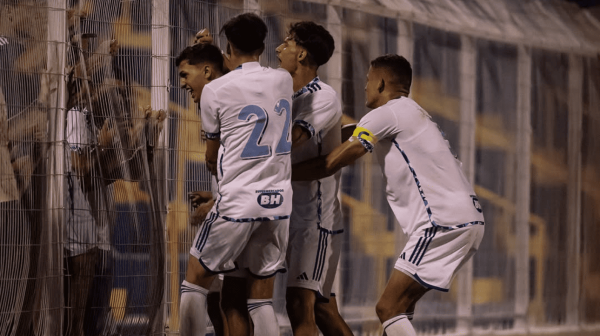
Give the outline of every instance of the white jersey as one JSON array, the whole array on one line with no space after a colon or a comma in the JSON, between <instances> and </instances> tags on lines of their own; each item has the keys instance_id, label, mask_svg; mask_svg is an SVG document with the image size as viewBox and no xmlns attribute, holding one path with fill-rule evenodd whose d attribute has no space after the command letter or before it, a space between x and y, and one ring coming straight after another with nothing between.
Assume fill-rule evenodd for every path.
<instances>
[{"instance_id":1,"label":"white jersey","mask_svg":"<svg viewBox=\"0 0 600 336\"><path fill-rule=\"evenodd\" d=\"M68 111L67 116L66 139L68 143L68 149L66 153L66 219L67 225L65 225L66 247L72 256L83 253L94 247L106 250L110 250L109 227L104 223L99 223L97 219L99 211L106 211L103 198L100 193L92 191L85 192L82 187L82 182L78 172L74 170L71 164L72 152L81 153L88 150L93 140L95 128L92 123L86 120L86 110L82 111L75 107ZM93 156L89 159L94 159L95 153L88 153L83 155ZM95 199L90 200L91 196Z\"/></svg>"},{"instance_id":2,"label":"white jersey","mask_svg":"<svg viewBox=\"0 0 600 336\"><path fill-rule=\"evenodd\" d=\"M317 77L293 95L293 110L294 124L303 127L312 137L292 152L292 163L297 163L323 155L326 155L341 144L341 122L342 110L340 101L335 90ZM340 182L340 171L334 175L317 181L296 181L292 182L294 193L292 215L290 226L294 227L313 224L317 220L320 227L329 230L338 231L342 229L341 212L341 204L339 200L338 193Z\"/></svg>"},{"instance_id":3,"label":"white jersey","mask_svg":"<svg viewBox=\"0 0 600 336\"><path fill-rule=\"evenodd\" d=\"M450 151L449 145L428 113L410 98L401 97L371 111L360 120L354 134L370 152L374 149L386 182L386 190L388 202L405 233L409 235L421 225L427 223L439 226L459 228L472 224L483 224L484 218L477 197L461 170L461 164Z\"/></svg>"},{"instance_id":4,"label":"white jersey","mask_svg":"<svg viewBox=\"0 0 600 336\"><path fill-rule=\"evenodd\" d=\"M203 129L209 139L221 138L218 156L218 190L219 196L216 203L218 215L226 220L235 221L274 220L288 218L292 208L291 167L290 157L291 145L290 133L291 121L291 97L293 93L292 79L289 73L282 69L262 68L258 62L249 62L206 85L203 90L200 104Z\"/></svg>"}]
</instances>

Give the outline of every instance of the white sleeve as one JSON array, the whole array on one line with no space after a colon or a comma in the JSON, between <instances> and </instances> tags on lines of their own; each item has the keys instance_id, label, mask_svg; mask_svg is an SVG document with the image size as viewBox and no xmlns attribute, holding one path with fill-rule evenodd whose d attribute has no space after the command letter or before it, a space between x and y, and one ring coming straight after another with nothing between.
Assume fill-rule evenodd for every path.
<instances>
[{"instance_id":1,"label":"white sleeve","mask_svg":"<svg viewBox=\"0 0 600 336\"><path fill-rule=\"evenodd\" d=\"M359 140L367 150L372 151L373 147L379 139L383 139L397 135L400 131L398 122L393 112L388 108L384 106L371 111L364 116L359 122L352 136Z\"/></svg>"},{"instance_id":2,"label":"white sleeve","mask_svg":"<svg viewBox=\"0 0 600 336\"><path fill-rule=\"evenodd\" d=\"M203 90L200 102L201 116L202 128L205 132L207 139L216 139L220 137L220 122L218 116L219 110L219 106L218 101L214 92L210 87L205 86Z\"/></svg>"},{"instance_id":3,"label":"white sleeve","mask_svg":"<svg viewBox=\"0 0 600 336\"><path fill-rule=\"evenodd\" d=\"M311 137L323 130L329 131L328 130L335 126L339 126L339 121L342 114L341 105L336 95L325 91L317 91L308 96L299 98L303 100L299 102L296 117L294 121L294 125L298 125L307 130Z\"/></svg>"},{"instance_id":4,"label":"white sleeve","mask_svg":"<svg viewBox=\"0 0 600 336\"><path fill-rule=\"evenodd\" d=\"M92 135L87 125L86 118L85 114L77 108L73 108L67 112L66 139L70 149L73 151L80 151L87 148L91 145Z\"/></svg>"}]
</instances>

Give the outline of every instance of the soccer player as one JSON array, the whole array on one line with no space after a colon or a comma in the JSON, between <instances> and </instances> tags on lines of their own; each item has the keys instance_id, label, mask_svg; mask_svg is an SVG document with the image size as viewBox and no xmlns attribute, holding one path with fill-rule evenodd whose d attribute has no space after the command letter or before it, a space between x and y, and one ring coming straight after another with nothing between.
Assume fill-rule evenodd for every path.
<instances>
[{"instance_id":1,"label":"soccer player","mask_svg":"<svg viewBox=\"0 0 600 336\"><path fill-rule=\"evenodd\" d=\"M260 67L258 60L263 51L267 28L264 22L255 14L245 13L232 18L221 28L227 38L227 63L232 71L214 81L211 74L217 62L195 62L183 52L177 60L179 66L182 85L189 89L195 101L200 101L203 130L207 138L206 162L209 170L218 177L218 197L215 204L193 242L185 280L182 285L180 330L182 335L203 335L206 327L206 294L217 273L226 273L222 293L222 308L225 313L229 335L248 335L252 332L246 300L255 305L257 312L266 311L271 317L276 333L278 328L272 308L274 274L285 270L284 265L288 236L292 192L291 185L290 140L292 79L287 71ZM269 317L258 317L262 322Z\"/></svg>"},{"instance_id":2,"label":"soccer player","mask_svg":"<svg viewBox=\"0 0 600 336\"><path fill-rule=\"evenodd\" d=\"M412 78L412 70L408 61L400 55L384 55L373 60L367 76L366 93L366 106L374 109L365 115L359 122L351 138L335 149L328 155L293 166L293 180L303 180L330 175L369 152L375 152L387 183L386 190L388 201L405 234L410 237L397 262L386 287L376 306L376 312L388 336L417 335L410 321L417 301L430 289L448 291L452 280L462 265L476 252L484 234L484 218L476 196L470 184L462 173L460 162L453 156L447 143L428 113L408 96ZM312 176L310 169L319 171Z\"/></svg>"},{"instance_id":3,"label":"soccer player","mask_svg":"<svg viewBox=\"0 0 600 336\"><path fill-rule=\"evenodd\" d=\"M352 335L351 331L340 315L331 289L340 255L342 240L342 231L341 204L338 197L340 173L318 180L293 182L293 205L290 223L290 237L287 257L289 272L286 297L288 314L294 335L318 335L317 325L324 335ZM320 80L317 74L318 68L329 60L334 50L334 40L327 30L313 22L306 21L291 24L288 36L276 50L281 66L292 74L294 84L293 107L294 125L292 131L293 138L292 163L300 162L312 158L327 154L341 143L341 104L334 89Z\"/></svg>"}]
</instances>

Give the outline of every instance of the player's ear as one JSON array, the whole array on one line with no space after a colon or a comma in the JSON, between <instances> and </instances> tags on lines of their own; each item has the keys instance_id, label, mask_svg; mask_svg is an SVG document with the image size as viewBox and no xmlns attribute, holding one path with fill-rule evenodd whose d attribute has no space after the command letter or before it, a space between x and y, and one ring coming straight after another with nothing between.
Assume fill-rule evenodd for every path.
<instances>
[{"instance_id":1,"label":"player's ear","mask_svg":"<svg viewBox=\"0 0 600 336\"><path fill-rule=\"evenodd\" d=\"M300 52L299 52L297 57L299 62L301 62L305 60L307 56L307 51L303 49L301 49Z\"/></svg>"},{"instance_id":2,"label":"player's ear","mask_svg":"<svg viewBox=\"0 0 600 336\"><path fill-rule=\"evenodd\" d=\"M207 64L207 65L204 66L203 71L205 79L210 80L212 79L213 70L211 66Z\"/></svg>"},{"instance_id":3,"label":"player's ear","mask_svg":"<svg viewBox=\"0 0 600 336\"><path fill-rule=\"evenodd\" d=\"M379 93L382 93L384 91L385 87L385 80L382 78L378 84L378 87L377 88Z\"/></svg>"}]
</instances>

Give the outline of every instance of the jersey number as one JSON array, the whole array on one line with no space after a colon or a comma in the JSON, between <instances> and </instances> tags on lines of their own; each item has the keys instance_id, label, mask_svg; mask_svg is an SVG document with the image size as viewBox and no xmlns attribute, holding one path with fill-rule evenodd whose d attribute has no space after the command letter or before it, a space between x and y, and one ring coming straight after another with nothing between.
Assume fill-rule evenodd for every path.
<instances>
[{"instance_id":1,"label":"jersey number","mask_svg":"<svg viewBox=\"0 0 600 336\"><path fill-rule=\"evenodd\" d=\"M248 121L253 114L256 118L255 125L245 147L242 151L241 156L242 159L253 159L271 156L271 146L267 145L259 145L268 123L268 115L264 109L256 105L248 105L241 110L238 118L239 120ZM277 103L274 110L279 117L285 111L286 115L286 119L283 131L281 137L275 150L275 155L281 155L291 153L291 143L288 138L291 115L290 102L284 99L280 99Z\"/></svg>"}]
</instances>

